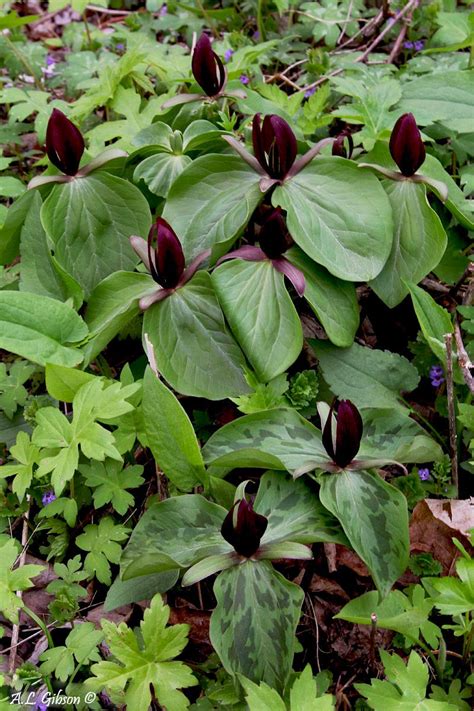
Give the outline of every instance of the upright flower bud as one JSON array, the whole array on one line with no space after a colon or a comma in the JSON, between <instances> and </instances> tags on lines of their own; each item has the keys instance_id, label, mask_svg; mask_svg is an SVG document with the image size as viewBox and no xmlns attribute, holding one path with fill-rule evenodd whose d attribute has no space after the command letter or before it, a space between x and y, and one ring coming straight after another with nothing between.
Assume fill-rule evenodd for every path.
<instances>
[{"instance_id":1,"label":"upright flower bud","mask_svg":"<svg viewBox=\"0 0 474 711\"><path fill-rule=\"evenodd\" d=\"M150 230L148 237L148 258L150 266L150 271L153 279L165 289L172 289L177 286L183 274L185 266L185 260L180 241L169 224L163 218L158 217ZM156 246L153 250L153 244L156 240Z\"/></svg>"},{"instance_id":2,"label":"upright flower bud","mask_svg":"<svg viewBox=\"0 0 474 711\"><path fill-rule=\"evenodd\" d=\"M392 157L402 173L406 177L410 177L415 174L425 160L425 148L413 114L407 113L401 116L397 121L392 131L389 146Z\"/></svg>"},{"instance_id":3,"label":"upright flower bud","mask_svg":"<svg viewBox=\"0 0 474 711\"><path fill-rule=\"evenodd\" d=\"M281 208L276 208L268 215L263 224L258 238L260 246L265 255L271 259L277 259L289 248L291 239L289 235L284 217L283 217Z\"/></svg>"},{"instance_id":4,"label":"upright flower bud","mask_svg":"<svg viewBox=\"0 0 474 711\"><path fill-rule=\"evenodd\" d=\"M276 115L266 115L261 125L260 114L256 114L253 121L252 134L254 153L259 163L270 177L276 179L284 179L296 159L297 151L297 145L296 138L291 128L285 120Z\"/></svg>"},{"instance_id":5,"label":"upright flower bud","mask_svg":"<svg viewBox=\"0 0 474 711\"><path fill-rule=\"evenodd\" d=\"M324 426L322 436L322 441L327 453L335 464L340 468L344 468L351 463L359 450L363 429L362 419L358 410L354 404L348 400L337 401L331 406L328 417Z\"/></svg>"},{"instance_id":6,"label":"upright flower bud","mask_svg":"<svg viewBox=\"0 0 474 711\"><path fill-rule=\"evenodd\" d=\"M222 61L212 49L210 41L206 34L202 34L197 42L193 53L192 62L192 73L197 82L203 90L209 97L213 97L219 94L223 87L226 79L226 73Z\"/></svg>"},{"instance_id":7,"label":"upright flower bud","mask_svg":"<svg viewBox=\"0 0 474 711\"><path fill-rule=\"evenodd\" d=\"M46 148L47 154L51 163L66 175L74 176L78 172L80 161L84 151L84 142L82 134L76 126L58 109L54 109L48 122L46 136Z\"/></svg>"},{"instance_id":8,"label":"upright flower bud","mask_svg":"<svg viewBox=\"0 0 474 711\"><path fill-rule=\"evenodd\" d=\"M221 529L221 533L224 539L233 546L236 552L245 557L251 557L259 548L261 539L265 532L268 522L267 518L257 513L253 509L253 505L244 499L235 503L225 518Z\"/></svg>"}]
</instances>

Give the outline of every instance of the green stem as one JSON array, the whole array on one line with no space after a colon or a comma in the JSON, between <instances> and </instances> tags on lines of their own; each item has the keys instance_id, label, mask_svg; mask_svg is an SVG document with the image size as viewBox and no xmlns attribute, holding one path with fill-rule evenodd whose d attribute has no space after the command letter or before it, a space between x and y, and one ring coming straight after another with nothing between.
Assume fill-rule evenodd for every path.
<instances>
[{"instance_id":1,"label":"green stem","mask_svg":"<svg viewBox=\"0 0 474 711\"><path fill-rule=\"evenodd\" d=\"M50 632L45 624L38 615L25 605L23 605L23 610L40 628L43 632L48 642L48 648L50 649L54 648L54 643L51 636Z\"/></svg>"},{"instance_id":2,"label":"green stem","mask_svg":"<svg viewBox=\"0 0 474 711\"><path fill-rule=\"evenodd\" d=\"M407 406L410 411L410 413L420 420L433 435L444 448L446 444L445 438L440 435L437 431L435 427L422 415L411 406L404 398L400 398L403 403Z\"/></svg>"},{"instance_id":3,"label":"green stem","mask_svg":"<svg viewBox=\"0 0 474 711\"><path fill-rule=\"evenodd\" d=\"M266 33L263 18L263 12L264 0L257 0L257 26L260 37L260 41L266 41Z\"/></svg>"}]
</instances>

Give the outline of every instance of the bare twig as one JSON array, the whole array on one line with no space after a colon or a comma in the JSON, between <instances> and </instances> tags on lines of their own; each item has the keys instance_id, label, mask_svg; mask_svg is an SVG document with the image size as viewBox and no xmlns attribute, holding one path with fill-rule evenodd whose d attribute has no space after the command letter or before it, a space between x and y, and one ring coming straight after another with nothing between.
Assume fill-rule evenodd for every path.
<instances>
[{"instance_id":1,"label":"bare twig","mask_svg":"<svg viewBox=\"0 0 474 711\"><path fill-rule=\"evenodd\" d=\"M385 63L392 63L398 55L400 51L401 47L406 35L407 30L407 26L408 25L404 24L401 29L388 58Z\"/></svg>"},{"instance_id":2,"label":"bare twig","mask_svg":"<svg viewBox=\"0 0 474 711\"><path fill-rule=\"evenodd\" d=\"M474 393L474 377L471 373L470 369L474 368L474 363L471 362L464 345L460 328L459 323L455 320L454 328L454 332L459 366L462 372L466 384L471 392Z\"/></svg>"},{"instance_id":3,"label":"bare twig","mask_svg":"<svg viewBox=\"0 0 474 711\"><path fill-rule=\"evenodd\" d=\"M450 450L452 474L452 481L455 488L455 495L457 498L459 485L458 478L458 461L457 442L456 421L454 397L453 362L452 333L444 334L444 338L446 349L446 357L447 363L446 378L448 409L449 437Z\"/></svg>"},{"instance_id":4,"label":"bare twig","mask_svg":"<svg viewBox=\"0 0 474 711\"><path fill-rule=\"evenodd\" d=\"M375 639L377 628L377 617L376 613L372 613L370 617L371 621L371 625L369 645L369 661L371 666L374 667L375 663Z\"/></svg>"},{"instance_id":5,"label":"bare twig","mask_svg":"<svg viewBox=\"0 0 474 711\"><path fill-rule=\"evenodd\" d=\"M21 541L22 545L22 550L19 558L18 567L20 568L25 565L28 538L28 527L30 512L30 504L31 498L28 493L26 497L28 505L23 517L22 537ZM11 648L9 660L9 675L12 676L14 672L17 653L20 627L18 622L18 624L13 625L11 640ZM20 600L22 599L22 591L20 589L15 593Z\"/></svg>"},{"instance_id":6,"label":"bare twig","mask_svg":"<svg viewBox=\"0 0 474 711\"><path fill-rule=\"evenodd\" d=\"M384 28L374 40L367 48L362 55L357 58L355 62L361 62L365 61L374 48L378 45L393 26L397 22L404 17L407 13L418 5L419 0L409 0L409 2L392 18L387 22Z\"/></svg>"}]
</instances>

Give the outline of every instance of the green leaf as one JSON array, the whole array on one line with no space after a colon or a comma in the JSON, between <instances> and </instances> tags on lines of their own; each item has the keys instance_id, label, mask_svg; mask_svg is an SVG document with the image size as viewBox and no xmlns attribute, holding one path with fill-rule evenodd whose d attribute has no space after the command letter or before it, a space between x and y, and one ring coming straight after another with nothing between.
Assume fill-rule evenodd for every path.
<instances>
[{"instance_id":1,"label":"green leaf","mask_svg":"<svg viewBox=\"0 0 474 711\"><path fill-rule=\"evenodd\" d=\"M152 504L141 518L133 532L120 561L124 580L161 571L163 562L168 566L164 569L188 567L208 556L234 551L222 536L219 530L228 511L198 495L183 495Z\"/></svg>"},{"instance_id":2,"label":"green leaf","mask_svg":"<svg viewBox=\"0 0 474 711\"><path fill-rule=\"evenodd\" d=\"M92 462L88 465L84 464L78 468L84 476L86 485L93 488L94 509L98 509L106 504L111 503L114 510L121 515L125 515L129 507L133 505L135 500L133 495L129 493L127 489L139 487L143 482L143 467L138 465L122 468L122 463L111 459L106 459L104 463L100 462Z\"/></svg>"},{"instance_id":3,"label":"green leaf","mask_svg":"<svg viewBox=\"0 0 474 711\"><path fill-rule=\"evenodd\" d=\"M256 683L263 681L281 693L286 684L292 667L294 651L294 637L304 596L302 589L286 580L283 576L275 571L268 561L248 561L221 572L215 581L214 588L217 605L211 617L210 630L211 642L227 672L234 676L240 673Z\"/></svg>"},{"instance_id":4,"label":"green leaf","mask_svg":"<svg viewBox=\"0 0 474 711\"><path fill-rule=\"evenodd\" d=\"M133 178L135 182L143 180L151 192L158 196L166 198L172 185L179 176L192 161L190 157L182 154L178 155L172 153L164 152L150 156L138 164L134 171Z\"/></svg>"},{"instance_id":5,"label":"green leaf","mask_svg":"<svg viewBox=\"0 0 474 711\"><path fill-rule=\"evenodd\" d=\"M392 407L399 410L404 408L399 399L400 391L411 391L417 387L420 378L416 369L406 358L397 354L368 348L354 343L350 348L340 349L327 343L310 339L309 342L317 357L324 377L333 392L337 397L350 399L360 408L387 408Z\"/></svg>"},{"instance_id":6,"label":"green leaf","mask_svg":"<svg viewBox=\"0 0 474 711\"><path fill-rule=\"evenodd\" d=\"M440 612L445 615L461 615L467 613L471 613L474 609L474 559L462 557L458 559L456 563L456 571L458 578L451 577L437 578L426 578L422 580L435 590L435 594L431 596L435 605Z\"/></svg>"},{"instance_id":7,"label":"green leaf","mask_svg":"<svg viewBox=\"0 0 474 711\"><path fill-rule=\"evenodd\" d=\"M416 116L417 123L422 126L428 126L438 121L448 128L459 133L472 133L472 118L474 107L474 75L469 71L450 71L429 74L405 83L403 87L402 99L398 107L400 113L411 112Z\"/></svg>"},{"instance_id":8,"label":"green leaf","mask_svg":"<svg viewBox=\"0 0 474 711\"><path fill-rule=\"evenodd\" d=\"M444 702L433 701L426 698L429 675L429 671L427 666L415 651L411 651L407 666L397 654L390 655L382 649L379 654L384 665L387 682L378 679L372 680L370 685L366 684L355 684L355 687L363 697L367 699L368 706L376 711L383 709L387 711L457 711L457 706Z\"/></svg>"},{"instance_id":9,"label":"green leaf","mask_svg":"<svg viewBox=\"0 0 474 711\"><path fill-rule=\"evenodd\" d=\"M267 472L261 477L258 491L254 504L254 510L268 518L267 528L261 542L263 544L290 541L306 544L310 544L318 541L330 542L347 543L338 523L327 511L319 500L316 487L305 478L295 480L281 472Z\"/></svg>"},{"instance_id":10,"label":"green leaf","mask_svg":"<svg viewBox=\"0 0 474 711\"><path fill-rule=\"evenodd\" d=\"M290 711L335 711L334 699L330 694L318 695L316 679L313 678L311 667L308 663L305 668L294 681L290 691ZM287 706L276 691L262 681L259 685L243 677L239 677L246 694L246 700L249 711L287 711Z\"/></svg>"},{"instance_id":11,"label":"green leaf","mask_svg":"<svg viewBox=\"0 0 474 711\"><path fill-rule=\"evenodd\" d=\"M286 470L294 474L309 464L328 459L321 441L321 432L293 409L277 409L242 417L224 426L210 437L203 449L203 455L205 463L223 467L228 466L232 468L243 467L251 467Z\"/></svg>"},{"instance_id":12,"label":"green leaf","mask_svg":"<svg viewBox=\"0 0 474 711\"><path fill-rule=\"evenodd\" d=\"M288 260L304 273L306 284L304 297L323 326L331 342L340 347L347 347L351 345L359 325L359 308L354 285L349 282L337 279L324 268L314 262L298 247L294 245L285 255Z\"/></svg>"},{"instance_id":13,"label":"green leaf","mask_svg":"<svg viewBox=\"0 0 474 711\"><path fill-rule=\"evenodd\" d=\"M424 463L441 459L443 455L440 445L424 430L422 426L410 417L408 411L403 412L393 409L368 409L363 411L364 433L357 459L384 459L404 463Z\"/></svg>"},{"instance_id":14,"label":"green leaf","mask_svg":"<svg viewBox=\"0 0 474 711\"><path fill-rule=\"evenodd\" d=\"M87 335L87 327L79 315L68 305L46 296L14 291L0 291L0 347L11 352L15 353L43 366L48 362L69 366L77 365L82 359L82 354L75 348L68 345L80 341Z\"/></svg>"},{"instance_id":15,"label":"green leaf","mask_svg":"<svg viewBox=\"0 0 474 711\"><path fill-rule=\"evenodd\" d=\"M10 448L10 455L19 463L15 464L3 464L0 470L0 478L4 478L10 476L15 476L12 486L12 490L18 497L21 502L30 486L33 479L35 466L38 464L41 458L39 449L31 442L28 433L20 431L17 435L16 444Z\"/></svg>"},{"instance_id":16,"label":"green leaf","mask_svg":"<svg viewBox=\"0 0 474 711\"><path fill-rule=\"evenodd\" d=\"M163 593L167 591L175 585L179 576L179 570L165 572L152 574L133 578L129 580L121 580L117 577L108 590L104 605L104 610L108 612L112 611L119 607L133 603L149 600L157 593Z\"/></svg>"},{"instance_id":17,"label":"green leaf","mask_svg":"<svg viewBox=\"0 0 474 711\"><path fill-rule=\"evenodd\" d=\"M299 317L285 286L283 275L274 268L270 260L252 262L236 259L223 264L213 272L212 280L216 293L232 332L255 371L260 381L267 382L283 372L295 361L301 351L303 343L303 334Z\"/></svg>"},{"instance_id":18,"label":"green leaf","mask_svg":"<svg viewBox=\"0 0 474 711\"><path fill-rule=\"evenodd\" d=\"M72 403L75 395L81 386L93 380L96 376L74 368L69 368L64 366L47 363L45 370L46 387L49 394L58 401Z\"/></svg>"},{"instance_id":19,"label":"green leaf","mask_svg":"<svg viewBox=\"0 0 474 711\"><path fill-rule=\"evenodd\" d=\"M8 372L6 363L0 363L0 409L6 414L9 419L13 418L18 408L24 406L27 400L28 392L24 384L33 374L37 370L36 366L22 360L16 360L8 365Z\"/></svg>"},{"instance_id":20,"label":"green leaf","mask_svg":"<svg viewBox=\"0 0 474 711\"><path fill-rule=\"evenodd\" d=\"M446 249L447 237L439 217L429 204L426 195L426 186L408 181L394 181L384 180L383 184L391 203L394 222L394 232L391 253L382 271L370 285L381 299L391 308L399 304L408 293L407 281L417 283L438 265Z\"/></svg>"},{"instance_id":21,"label":"green leaf","mask_svg":"<svg viewBox=\"0 0 474 711\"><path fill-rule=\"evenodd\" d=\"M96 172L82 178L77 178L54 187L40 211L43 227L54 244L55 256L61 266L73 276L88 295L100 281L113 272L123 269L133 269L138 261L127 239L132 235L146 235L151 222L151 216L147 202L139 190L125 180L104 172Z\"/></svg>"},{"instance_id":22,"label":"green leaf","mask_svg":"<svg viewBox=\"0 0 474 711\"><path fill-rule=\"evenodd\" d=\"M14 624L19 624L19 617L18 612L25 606L22 600L15 592L27 590L34 585L30 578L34 578L45 569L44 566L29 564L13 569L18 555L18 551L16 543L12 538L0 544L0 609L4 617Z\"/></svg>"},{"instance_id":23,"label":"green leaf","mask_svg":"<svg viewBox=\"0 0 474 711\"><path fill-rule=\"evenodd\" d=\"M181 490L188 491L197 485L207 482L207 476L198 441L189 417L175 396L156 376L150 368L145 371L142 408L148 445L158 465L172 483Z\"/></svg>"},{"instance_id":24,"label":"green leaf","mask_svg":"<svg viewBox=\"0 0 474 711\"><path fill-rule=\"evenodd\" d=\"M453 327L450 315L445 309L436 303L428 293L414 284L406 284L412 299L414 309L423 334L431 349L442 362L445 362L446 358L444 335L453 332Z\"/></svg>"},{"instance_id":25,"label":"green leaf","mask_svg":"<svg viewBox=\"0 0 474 711\"><path fill-rule=\"evenodd\" d=\"M199 158L186 168L173 185L168 195L163 216L172 226L182 243L187 260L191 260L206 249L221 243L223 253L241 232L263 197L259 187L259 176L240 157L210 154Z\"/></svg>"},{"instance_id":26,"label":"green leaf","mask_svg":"<svg viewBox=\"0 0 474 711\"><path fill-rule=\"evenodd\" d=\"M106 620L102 620L102 627L114 661L102 661L91 666L91 670L95 677L86 681L86 686L97 691L104 689L114 692L125 690L125 702L129 711L141 711L149 707L152 699L151 687L160 705L171 711L184 711L189 705L189 701L178 689L197 685L197 680L183 662L170 660L179 655L187 644L188 625L182 624L167 627L170 611L169 607L164 604L160 595L156 595L151 602L150 608L145 610L143 620L140 625L140 635L136 634L124 623L116 625Z\"/></svg>"},{"instance_id":27,"label":"green leaf","mask_svg":"<svg viewBox=\"0 0 474 711\"><path fill-rule=\"evenodd\" d=\"M84 561L84 568L89 574L91 578L96 577L98 581L110 586L111 582L111 572L110 563L119 563L122 550L119 542L128 538L129 532L123 525L116 525L111 517L106 517L101 519L98 525L92 524L86 525L83 533L76 538L76 544L80 549L88 552Z\"/></svg>"},{"instance_id":28,"label":"green leaf","mask_svg":"<svg viewBox=\"0 0 474 711\"><path fill-rule=\"evenodd\" d=\"M68 635L65 642L65 646L58 646L48 650L43 653L40 658L41 663L40 668L43 674L50 676L54 674L56 678L63 682L67 681L69 677L73 672L76 664L83 664L87 662L98 662L101 658L96 646L103 640L103 635L102 631L97 631L92 622L85 622L75 626Z\"/></svg>"},{"instance_id":29,"label":"green leaf","mask_svg":"<svg viewBox=\"0 0 474 711\"><path fill-rule=\"evenodd\" d=\"M145 313L143 329L153 347L158 370L173 388L182 394L216 400L243 394L250 390L245 380L243 371L245 363L242 353L225 325L224 318L213 289L209 274L201 270L189 282L162 301L153 305Z\"/></svg>"},{"instance_id":30,"label":"green leaf","mask_svg":"<svg viewBox=\"0 0 474 711\"><path fill-rule=\"evenodd\" d=\"M246 700L249 711L287 711L286 705L276 690L270 687L262 681L259 685L241 676L240 680L246 695Z\"/></svg>"},{"instance_id":31,"label":"green leaf","mask_svg":"<svg viewBox=\"0 0 474 711\"><path fill-rule=\"evenodd\" d=\"M323 475L321 483L320 498L322 503L340 522L353 548L366 564L382 597L386 596L394 583L404 572L408 564L409 550L408 519L407 504L405 496L393 486L388 484L377 474L373 472L345 470L336 474Z\"/></svg>"},{"instance_id":32,"label":"green leaf","mask_svg":"<svg viewBox=\"0 0 474 711\"><path fill-rule=\"evenodd\" d=\"M21 234L24 223L26 218L35 198L34 191L27 191L9 208L5 222L0 232L0 264L8 264L14 260L19 254Z\"/></svg>"},{"instance_id":33,"label":"green leaf","mask_svg":"<svg viewBox=\"0 0 474 711\"><path fill-rule=\"evenodd\" d=\"M341 157L316 158L305 169L276 189L272 197L272 203L283 207L287 212L288 228L294 240L308 256L327 268L334 276L350 281L365 281L374 278L382 269L389 255L392 239L392 215L389 201L379 181L368 171L359 169L355 163Z\"/></svg>"},{"instance_id":34,"label":"green leaf","mask_svg":"<svg viewBox=\"0 0 474 711\"><path fill-rule=\"evenodd\" d=\"M155 291L157 287L150 275L132 272L118 271L107 277L96 286L90 296L85 315L85 319L90 331L90 337L83 350L86 363L90 363L127 324L140 313L139 302L140 298Z\"/></svg>"}]
</instances>

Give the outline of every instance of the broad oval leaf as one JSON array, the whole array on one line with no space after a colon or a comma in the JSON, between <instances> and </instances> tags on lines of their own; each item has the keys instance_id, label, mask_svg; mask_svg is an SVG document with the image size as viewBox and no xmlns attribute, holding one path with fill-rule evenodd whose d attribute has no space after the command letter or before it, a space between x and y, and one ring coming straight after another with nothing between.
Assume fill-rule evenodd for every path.
<instances>
[{"instance_id":1,"label":"broad oval leaf","mask_svg":"<svg viewBox=\"0 0 474 711\"><path fill-rule=\"evenodd\" d=\"M182 243L187 259L191 260L207 249L223 242L223 253L226 246L232 243L243 229L263 197L258 184L260 177L238 156L211 154L197 159L183 172L173 185L168 195L163 216L172 226Z\"/></svg>"},{"instance_id":2,"label":"broad oval leaf","mask_svg":"<svg viewBox=\"0 0 474 711\"><path fill-rule=\"evenodd\" d=\"M392 215L389 201L378 179L367 170L362 170L352 161L336 157L316 158L303 170L275 190L272 200L274 205L279 205L287 211L287 224L292 237L305 253L339 278L351 281L364 281L372 279L381 271L389 255L392 241Z\"/></svg>"},{"instance_id":3,"label":"broad oval leaf","mask_svg":"<svg viewBox=\"0 0 474 711\"><path fill-rule=\"evenodd\" d=\"M320 498L322 503L340 522L354 550L366 564L382 597L386 596L394 583L404 572L408 563L409 553L408 515L406 498L399 490L387 483L376 472L344 470L336 474L324 474L321 481Z\"/></svg>"},{"instance_id":4,"label":"broad oval leaf","mask_svg":"<svg viewBox=\"0 0 474 711\"><path fill-rule=\"evenodd\" d=\"M50 297L24 292L0 290L0 347L44 366L47 362L72 367L83 361L83 354L77 349L69 345L83 340L88 332L87 326L79 315L68 305Z\"/></svg>"},{"instance_id":5,"label":"broad oval leaf","mask_svg":"<svg viewBox=\"0 0 474 711\"><path fill-rule=\"evenodd\" d=\"M328 458L322 444L320 431L294 410L282 408L241 417L221 428L210 437L203 449L204 462L214 465L249 468L253 467L286 470L294 474L312 464L314 469L318 462L325 462Z\"/></svg>"},{"instance_id":6,"label":"broad oval leaf","mask_svg":"<svg viewBox=\"0 0 474 711\"><path fill-rule=\"evenodd\" d=\"M187 414L175 396L148 367L144 375L142 409L147 440L147 444L160 468L171 482L181 490L188 491L194 486L205 483L207 477L199 445L192 425Z\"/></svg>"},{"instance_id":7,"label":"broad oval leaf","mask_svg":"<svg viewBox=\"0 0 474 711\"><path fill-rule=\"evenodd\" d=\"M426 194L426 186L406 180L399 181L383 180L383 184L391 203L394 221L393 243L389 257L381 273L369 284L379 297L391 308L399 304L407 295L409 291L405 281L417 283L438 265L445 251L447 243L447 235L437 214L429 205Z\"/></svg>"},{"instance_id":8,"label":"broad oval leaf","mask_svg":"<svg viewBox=\"0 0 474 711\"><path fill-rule=\"evenodd\" d=\"M302 271L305 277L306 286L304 296L324 328L331 342L340 347L347 347L351 345L359 325L359 308L355 288L352 283L338 279L331 274L323 267L317 264L312 260L298 247L294 245L285 255L289 261Z\"/></svg>"},{"instance_id":9,"label":"broad oval leaf","mask_svg":"<svg viewBox=\"0 0 474 711\"><path fill-rule=\"evenodd\" d=\"M223 264L213 272L212 279L218 299L233 333L247 358L254 369L260 382L267 382L283 372L295 361L301 351L303 343L303 334L300 319L285 286L283 275L274 268L270 260L253 262L236 259Z\"/></svg>"},{"instance_id":10,"label":"broad oval leaf","mask_svg":"<svg viewBox=\"0 0 474 711\"><path fill-rule=\"evenodd\" d=\"M162 197L166 197L171 186L177 178L192 161L190 157L185 155L177 155L167 152L163 152L150 156L138 164L134 172L133 177L135 182L143 180L151 192L156 195Z\"/></svg>"},{"instance_id":11,"label":"broad oval leaf","mask_svg":"<svg viewBox=\"0 0 474 711\"><path fill-rule=\"evenodd\" d=\"M414 284L407 284L407 289L410 293L414 309L423 334L432 350L439 359L444 363L446 358L444 335L454 332L450 314L441 306L435 302L429 293Z\"/></svg>"},{"instance_id":12,"label":"broad oval leaf","mask_svg":"<svg viewBox=\"0 0 474 711\"><path fill-rule=\"evenodd\" d=\"M220 532L223 521L227 513L225 509L207 500L203 496L187 494L151 504L135 528L121 558L122 579L126 580L134 577L152 574L163 570L162 563L167 558L169 565L168 569L177 568L186 568L209 556L233 551L232 546L225 541Z\"/></svg>"},{"instance_id":13,"label":"broad oval leaf","mask_svg":"<svg viewBox=\"0 0 474 711\"><path fill-rule=\"evenodd\" d=\"M68 182L55 186L42 207L41 218L44 228L54 244L55 256L61 266L75 278L88 295L101 280L117 270L133 269L138 260L129 243L129 237L134 234L146 236L151 222L151 216L147 201L138 189L125 180L104 172L96 172L82 178L76 178Z\"/></svg>"},{"instance_id":14,"label":"broad oval leaf","mask_svg":"<svg viewBox=\"0 0 474 711\"><path fill-rule=\"evenodd\" d=\"M251 391L244 377L245 359L226 326L222 312L214 292L209 274L200 270L190 282L162 301L153 305L145 313L143 329L153 347L158 370L173 388L183 394L217 400L244 394Z\"/></svg>"},{"instance_id":15,"label":"broad oval leaf","mask_svg":"<svg viewBox=\"0 0 474 711\"><path fill-rule=\"evenodd\" d=\"M211 642L227 672L232 675L241 674L255 682L263 681L282 693L292 668L294 652L294 637L304 597L303 590L276 572L268 561L248 561L220 573L214 585L217 606L211 616L210 635Z\"/></svg>"}]
</instances>

